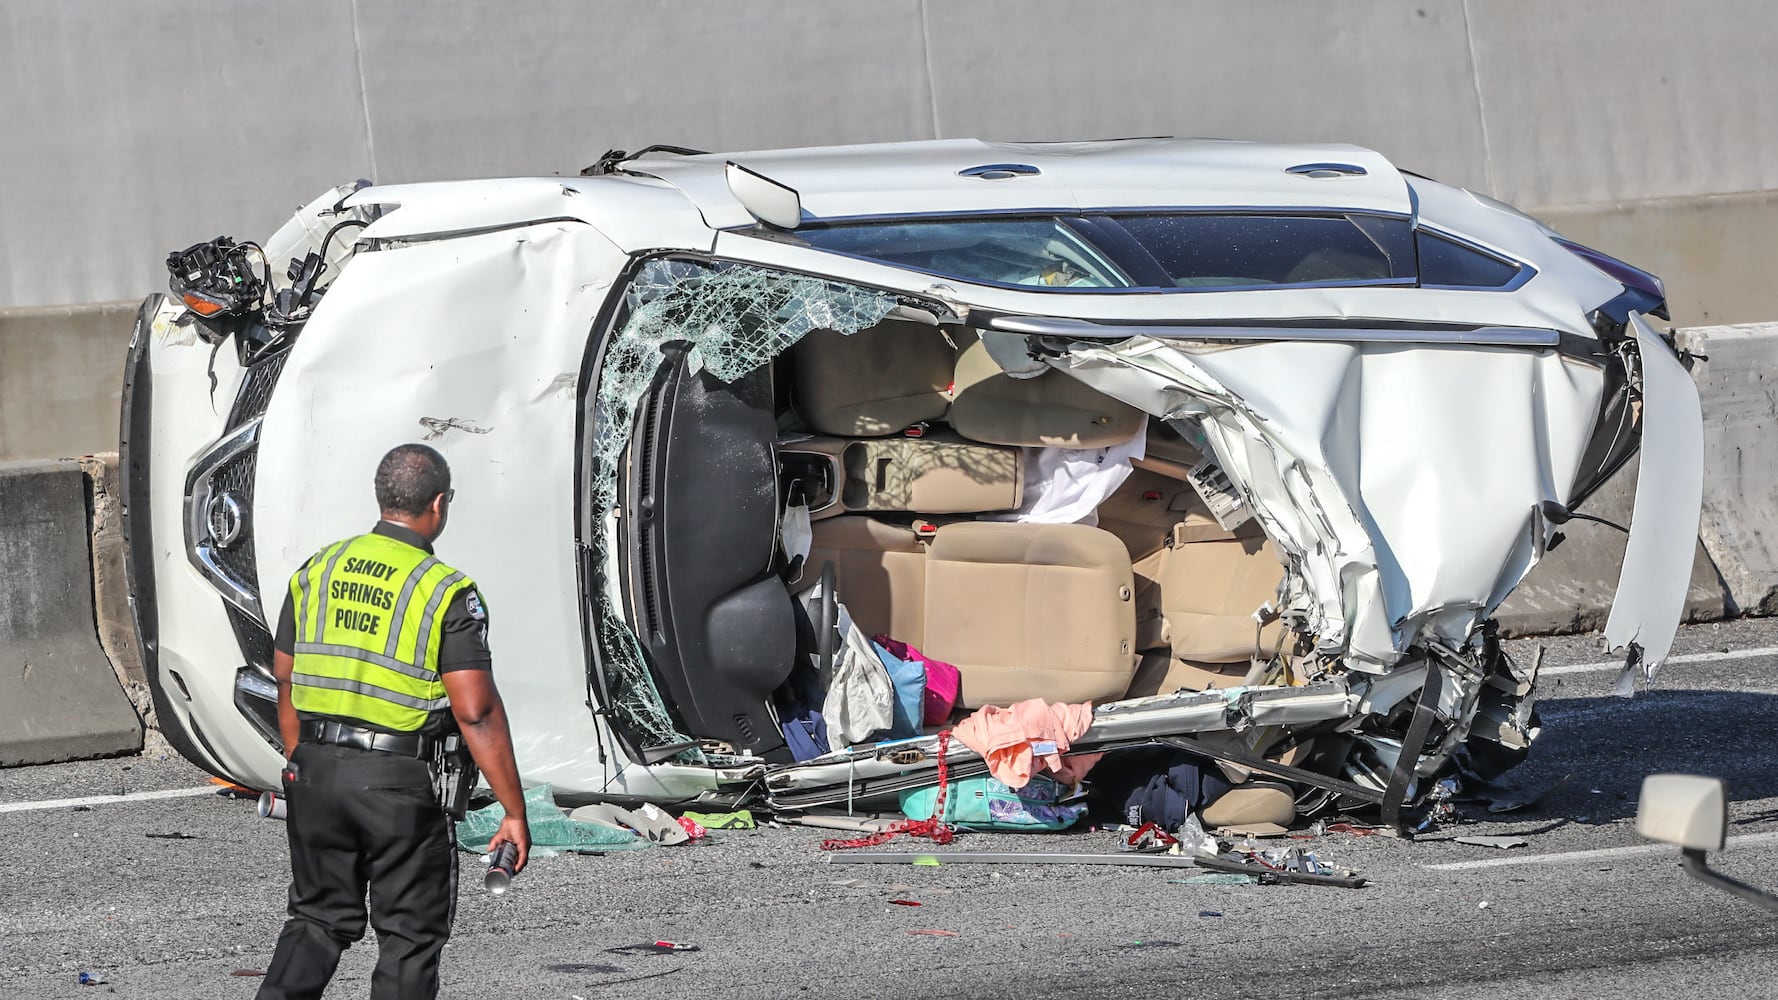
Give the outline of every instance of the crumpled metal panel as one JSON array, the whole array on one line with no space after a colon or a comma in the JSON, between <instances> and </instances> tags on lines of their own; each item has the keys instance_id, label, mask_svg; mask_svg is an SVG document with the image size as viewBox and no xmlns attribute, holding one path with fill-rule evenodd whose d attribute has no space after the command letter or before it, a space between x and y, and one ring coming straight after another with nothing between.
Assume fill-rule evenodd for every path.
<instances>
[{"instance_id":1,"label":"crumpled metal panel","mask_svg":"<svg viewBox=\"0 0 1778 1000\"><path fill-rule=\"evenodd\" d=\"M1159 416L1196 423L1225 472L1238 483L1288 564L1284 609L1303 614L1325 653L1341 655L1355 669L1381 673L1423 634L1458 647L1535 563L1531 508L1542 499L1567 499L1598 410L1603 385L1602 370L1550 351L1468 346L1415 346L1279 341L1237 346L1208 346L1136 338L1114 346L1078 347L1054 363L1093 386Z\"/></svg>"},{"instance_id":2,"label":"crumpled metal panel","mask_svg":"<svg viewBox=\"0 0 1778 1000\"><path fill-rule=\"evenodd\" d=\"M1672 351L1637 313L1629 317L1641 358L1642 390L1642 452L1632 524L1618 585L1604 635L1613 650L1634 644L1635 648L1618 685L1618 694L1630 694L1633 668L1640 664L1643 679L1651 682L1668 655L1683 611L1694 557L1702 498L1704 445L1701 407L1695 383Z\"/></svg>"},{"instance_id":3,"label":"crumpled metal panel","mask_svg":"<svg viewBox=\"0 0 1778 1000\"><path fill-rule=\"evenodd\" d=\"M586 702L586 657L579 628L581 596L569 547L574 536L576 384L594 318L629 258L589 226L575 222L548 224L391 250L360 253L338 278L295 344L263 422L254 510L262 591L273 611L297 564L334 539L368 531L378 518L371 477L383 453L398 443L426 440L450 461L456 497L437 554L475 579L489 609L495 674L510 716L519 770L526 783L549 782L562 792L612 792L670 798L686 790L664 788L646 768L616 769L609 736Z\"/></svg>"}]
</instances>

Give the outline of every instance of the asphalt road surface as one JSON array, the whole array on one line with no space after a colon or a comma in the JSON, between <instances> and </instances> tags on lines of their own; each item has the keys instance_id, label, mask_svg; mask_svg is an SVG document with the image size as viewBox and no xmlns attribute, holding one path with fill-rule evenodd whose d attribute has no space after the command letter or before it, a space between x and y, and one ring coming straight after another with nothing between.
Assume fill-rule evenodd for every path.
<instances>
[{"instance_id":1,"label":"asphalt road surface","mask_svg":"<svg viewBox=\"0 0 1778 1000\"><path fill-rule=\"evenodd\" d=\"M831 865L817 848L823 832L798 828L719 833L712 845L537 859L504 897L488 897L466 863L455 935L445 954L446 997L854 998L1249 997L1528 998L1778 997L1778 916L1690 880L1677 866L1677 849L1643 843L1631 827L1642 776L1671 770L1721 775L1730 783L1731 843L1714 861L1728 874L1776 889L1778 882L1778 702L1778 621L1688 627L1656 689L1618 700L1595 638L1551 640L1545 663L1542 741L1507 782L1535 791L1572 777L1531 810L1502 815L1477 814L1413 842L1336 833L1300 843L1375 880L1368 888L1184 885L1181 871L1139 868ZM141 757L0 771L0 835L9 863L0 879L0 997L250 997L267 962L283 916L287 869L283 824L257 819L252 803L217 796L198 770L176 758ZM1113 834L1085 832L1051 836L966 834L953 850L1112 851ZM367 996L375 942L368 939L345 956L329 997ZM1454 836L1514 833L1530 843L1509 851L1454 843ZM693 943L698 951L644 955L620 949L657 938ZM82 970L104 976L104 986L78 986Z\"/></svg>"}]
</instances>

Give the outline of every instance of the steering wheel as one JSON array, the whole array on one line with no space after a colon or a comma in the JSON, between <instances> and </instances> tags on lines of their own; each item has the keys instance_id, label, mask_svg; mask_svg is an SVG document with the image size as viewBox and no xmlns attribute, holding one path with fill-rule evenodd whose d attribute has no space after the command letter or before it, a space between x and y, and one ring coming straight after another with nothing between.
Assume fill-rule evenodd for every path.
<instances>
[{"instance_id":1,"label":"steering wheel","mask_svg":"<svg viewBox=\"0 0 1778 1000\"><path fill-rule=\"evenodd\" d=\"M824 562L820 583L820 594L815 616L816 653L820 674L823 678L830 677L839 642L838 626L839 604L837 598L835 565L831 560Z\"/></svg>"}]
</instances>

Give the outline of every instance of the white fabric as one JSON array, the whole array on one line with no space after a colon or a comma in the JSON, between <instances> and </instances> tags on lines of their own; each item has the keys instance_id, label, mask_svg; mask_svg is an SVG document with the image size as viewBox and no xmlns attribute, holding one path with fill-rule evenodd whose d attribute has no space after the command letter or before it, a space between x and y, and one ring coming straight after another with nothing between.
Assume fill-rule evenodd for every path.
<instances>
[{"instance_id":1,"label":"white fabric","mask_svg":"<svg viewBox=\"0 0 1778 1000\"><path fill-rule=\"evenodd\" d=\"M799 559L805 560L812 548L812 528L809 508L805 504L785 507L781 525L781 545L788 560L794 562Z\"/></svg>"},{"instance_id":2,"label":"white fabric","mask_svg":"<svg viewBox=\"0 0 1778 1000\"><path fill-rule=\"evenodd\" d=\"M864 742L877 733L889 730L893 724L894 685L891 677L866 636L842 604L838 606L838 628L842 641L834 656L831 672L820 678L826 690L822 711L834 748ZM823 587L818 583L800 596L812 619L819 620L814 610L821 598Z\"/></svg>"},{"instance_id":3,"label":"white fabric","mask_svg":"<svg viewBox=\"0 0 1778 1000\"><path fill-rule=\"evenodd\" d=\"M1146 417L1133 437L1123 443L1108 447L1081 449L1050 447L1024 447L1025 480L1022 507L1010 513L985 515L983 519L1055 524L1068 523L1097 524L1097 508L1119 488L1132 472L1133 461L1146 456L1147 424Z\"/></svg>"}]
</instances>

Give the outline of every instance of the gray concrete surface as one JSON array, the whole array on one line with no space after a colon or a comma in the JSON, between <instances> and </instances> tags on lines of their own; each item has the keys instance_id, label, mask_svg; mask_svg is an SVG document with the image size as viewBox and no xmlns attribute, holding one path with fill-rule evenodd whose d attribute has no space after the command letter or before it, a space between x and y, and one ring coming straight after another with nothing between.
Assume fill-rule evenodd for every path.
<instances>
[{"instance_id":1,"label":"gray concrete surface","mask_svg":"<svg viewBox=\"0 0 1778 1000\"><path fill-rule=\"evenodd\" d=\"M1566 539L1540 562L1498 608L1495 616L1505 636L1568 634L1604 628L1619 580L1627 537L1614 529L1575 519L1561 529ZM1736 606L1709 553L1701 543L1697 546L1682 622L1712 621L1735 614ZM1633 458L1579 508L1583 512L1625 525L1631 525L1640 456Z\"/></svg>"},{"instance_id":2,"label":"gray concrete surface","mask_svg":"<svg viewBox=\"0 0 1778 1000\"><path fill-rule=\"evenodd\" d=\"M1362 142L1406 166L1535 209L1553 209L1606 231L1634 217L1634 233L1604 249L1664 252L1661 271L1676 288L1710 287L1710 315L1682 310L1681 323L1753 321L1778 317L1778 291L1768 282L1710 281L1720 250L1713 199L1778 190L1778 109L1747 96L1778 90L1778 23L1759 0L1553 5L1526 0L1335 0L1307 6L1285 0L1106 0L1089 8L1063 0L894 0L817 4L532 0L491 6L467 0L322 0L290 8L216 0L71 1L0 7L0 131L21 137L0 160L1 307L134 299L162 285L165 253L214 234L263 238L294 206L337 183L364 175L380 182L575 171L606 149L664 142L721 150L968 135L1013 140L1166 134Z\"/></svg>"},{"instance_id":3,"label":"gray concrete surface","mask_svg":"<svg viewBox=\"0 0 1778 1000\"><path fill-rule=\"evenodd\" d=\"M456 933L444 959L444 996L736 998L1267 997L1491 998L1766 997L1778 995L1778 918L1692 881L1678 869L1675 849L1648 848L1630 828L1641 777L1656 770L1713 773L1729 780L1731 838L1754 836L1714 857L1724 872L1759 884L1778 885L1765 859L1778 836L1778 745L1768 740L1778 696L1778 623L1760 621L1687 627L1659 687L1626 701L1608 696L1614 674L1586 636L1550 642L1542 706L1545 735L1509 783L1535 791L1572 777L1530 810L1453 825L1414 842L1336 834L1301 843L1376 880L1367 889L1174 885L1175 872L1140 869L834 866L824 862L816 830L782 829L720 834L712 846L538 859L505 897L487 897L465 867ZM0 905L0 995L57 998L95 995L75 984L80 970L102 972L117 997L245 998L257 983L232 972L264 970L282 915L287 864L281 824L256 819L250 802L219 798L179 759L135 758L0 771L0 833L13 864ZM1052 836L964 835L955 850L1110 850L1111 835L1083 832ZM330 997L364 996L375 953L369 941L347 952ZM31 809L46 799L195 788L198 797ZM659 937L699 944L699 952L637 957L608 950ZM1455 835L1516 834L1530 845L1507 852L1454 843ZM1438 868L1480 861L1511 863L1479 870Z\"/></svg>"},{"instance_id":4,"label":"gray concrete surface","mask_svg":"<svg viewBox=\"0 0 1778 1000\"><path fill-rule=\"evenodd\" d=\"M1772 321L1778 310L1770 275L1770 262L1778 258L1778 192L1765 192L1619 202L1578 207L1537 209L1537 216L1570 238L1648 270L1663 278L1672 315L1680 326L1746 324Z\"/></svg>"},{"instance_id":5,"label":"gray concrete surface","mask_svg":"<svg viewBox=\"0 0 1778 1000\"><path fill-rule=\"evenodd\" d=\"M1705 421L1705 486L1700 536L1728 586L1736 607L1748 613L1769 614L1778 609L1778 436L1778 324L1685 331L1679 343L1700 356L1692 372L1699 389Z\"/></svg>"},{"instance_id":6,"label":"gray concrete surface","mask_svg":"<svg viewBox=\"0 0 1778 1000\"><path fill-rule=\"evenodd\" d=\"M0 462L50 458L72 458L91 453L115 451L119 438L119 410L124 364L138 302L116 302L85 306L0 310Z\"/></svg>"},{"instance_id":7,"label":"gray concrete surface","mask_svg":"<svg viewBox=\"0 0 1778 1000\"><path fill-rule=\"evenodd\" d=\"M142 728L97 638L94 615L91 561L87 532L85 475L74 462L0 463L0 602L0 707L0 766L102 756L134 751L142 746Z\"/></svg>"}]
</instances>

